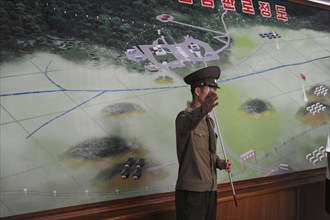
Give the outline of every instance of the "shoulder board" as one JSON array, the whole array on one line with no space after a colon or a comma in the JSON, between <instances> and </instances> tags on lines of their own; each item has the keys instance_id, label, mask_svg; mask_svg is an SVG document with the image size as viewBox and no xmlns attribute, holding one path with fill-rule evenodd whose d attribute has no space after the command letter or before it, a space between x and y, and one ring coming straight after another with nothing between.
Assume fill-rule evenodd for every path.
<instances>
[{"instance_id":1,"label":"shoulder board","mask_svg":"<svg viewBox=\"0 0 330 220\"><path fill-rule=\"evenodd\" d=\"M193 108L189 107L188 107L183 111L188 112L192 112L193 110Z\"/></svg>"}]
</instances>

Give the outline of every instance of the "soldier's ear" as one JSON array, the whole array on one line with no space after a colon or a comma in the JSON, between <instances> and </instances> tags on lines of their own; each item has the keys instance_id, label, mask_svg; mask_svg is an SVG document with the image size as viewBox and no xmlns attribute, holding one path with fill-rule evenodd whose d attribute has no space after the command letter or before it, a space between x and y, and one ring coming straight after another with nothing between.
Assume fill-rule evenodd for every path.
<instances>
[{"instance_id":1,"label":"soldier's ear","mask_svg":"<svg viewBox=\"0 0 330 220\"><path fill-rule=\"evenodd\" d=\"M201 87L196 87L194 90L194 92L196 96L200 96L201 92Z\"/></svg>"}]
</instances>

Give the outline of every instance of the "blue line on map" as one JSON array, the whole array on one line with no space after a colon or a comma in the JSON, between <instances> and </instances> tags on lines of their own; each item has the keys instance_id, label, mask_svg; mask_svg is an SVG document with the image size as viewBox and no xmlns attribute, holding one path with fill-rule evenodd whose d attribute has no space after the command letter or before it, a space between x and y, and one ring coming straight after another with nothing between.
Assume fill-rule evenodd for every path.
<instances>
[{"instance_id":1,"label":"blue line on map","mask_svg":"<svg viewBox=\"0 0 330 220\"><path fill-rule=\"evenodd\" d=\"M276 67L275 67L261 71L245 74L238 76L230 78L224 80L220 80L220 82L226 82L243 78L248 77L254 75L256 75L267 72L282 68L290 66L294 66L301 65L311 62L327 58L329 58L330 56L325 56L323 57L322 57L306 61L297 63L290 64L286 64Z\"/></svg>"},{"instance_id":2,"label":"blue line on map","mask_svg":"<svg viewBox=\"0 0 330 220\"><path fill-rule=\"evenodd\" d=\"M47 93L60 92L65 91L63 90L46 90L42 91L34 91L24 92L20 92L8 94L0 94L1 97L12 96L26 95L33 94Z\"/></svg>"},{"instance_id":3,"label":"blue line on map","mask_svg":"<svg viewBox=\"0 0 330 220\"><path fill-rule=\"evenodd\" d=\"M59 92L93 92L91 93L100 92L110 93L119 92L140 91L156 90L171 89L175 89L180 88L187 87L187 85L183 85L179 86L175 86L161 87L141 88L123 89L117 89L99 90L85 90L67 89L50 90L38 91L20 92L16 93L6 94L0 94L0 96L4 97L9 96L27 95L32 94L48 93Z\"/></svg>"},{"instance_id":4,"label":"blue line on map","mask_svg":"<svg viewBox=\"0 0 330 220\"><path fill-rule=\"evenodd\" d=\"M189 85L175 86L159 87L143 88L121 89L98 90L83 90L65 89L54 82L47 76L47 78L57 86L61 89L57 90L53 90L35 91L24 92L5 94L0 94L0 97L9 96L25 95L32 94L42 93L61 92L112 92L122 92L137 91L158 90L169 89L173 89L184 88L188 86ZM286 67L291 66L303 65L304 64L319 60L329 58L330 56L325 56L323 57L322 57L302 62L294 63L290 64L286 64L261 71L245 74L238 76L226 79L219 81L222 83L247 77L254 75L256 75L267 72Z\"/></svg>"},{"instance_id":5,"label":"blue line on map","mask_svg":"<svg viewBox=\"0 0 330 220\"><path fill-rule=\"evenodd\" d=\"M51 79L48 75L48 69L49 65L53 62L51 60L46 67L46 68L44 73L48 80L50 81L55 85L62 90L64 90L64 88L63 87L59 85Z\"/></svg>"},{"instance_id":6,"label":"blue line on map","mask_svg":"<svg viewBox=\"0 0 330 220\"><path fill-rule=\"evenodd\" d=\"M32 94L44 93L61 92L98 92L98 94L83 102L70 109L59 115L51 119L44 123L27 136L28 139L30 137L39 130L53 121L65 115L81 106L106 93L111 92L111 93L116 92L140 91L156 90L171 89L183 88L189 85L175 86L160 87L144 88L123 89L101 90L74 90L66 89L59 85L51 79L48 75L48 68L52 61L50 61L46 68L44 73L48 80L58 87L60 89L56 90L33 91L7 94L0 94L0 97L9 96L25 95ZM290 64L286 64L276 67L261 71L245 74L219 81L222 83L243 78L267 72L286 67L291 66L302 65L311 62L327 58L329 58L330 56L322 57L297 63Z\"/></svg>"},{"instance_id":7,"label":"blue line on map","mask_svg":"<svg viewBox=\"0 0 330 220\"><path fill-rule=\"evenodd\" d=\"M81 106L91 101L99 96L103 95L106 92L102 92L98 94L85 101L74 107L55 117L49 120L40 126L31 133L28 135L26 139L27 139L43 127L55 120L65 115Z\"/></svg>"}]
</instances>

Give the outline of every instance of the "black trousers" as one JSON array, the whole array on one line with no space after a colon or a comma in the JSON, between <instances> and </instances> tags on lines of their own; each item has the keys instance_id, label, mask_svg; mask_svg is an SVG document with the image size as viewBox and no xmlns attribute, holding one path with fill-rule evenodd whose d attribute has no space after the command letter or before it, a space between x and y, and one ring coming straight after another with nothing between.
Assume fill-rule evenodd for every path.
<instances>
[{"instance_id":1,"label":"black trousers","mask_svg":"<svg viewBox=\"0 0 330 220\"><path fill-rule=\"evenodd\" d=\"M326 188L325 190L326 192L325 195L326 193L325 198L325 208L327 213L330 214L330 180L326 178Z\"/></svg>"},{"instance_id":2,"label":"black trousers","mask_svg":"<svg viewBox=\"0 0 330 220\"><path fill-rule=\"evenodd\" d=\"M176 216L176 220L216 220L217 202L217 191L203 192L196 192L177 190L175 193Z\"/></svg>"}]
</instances>

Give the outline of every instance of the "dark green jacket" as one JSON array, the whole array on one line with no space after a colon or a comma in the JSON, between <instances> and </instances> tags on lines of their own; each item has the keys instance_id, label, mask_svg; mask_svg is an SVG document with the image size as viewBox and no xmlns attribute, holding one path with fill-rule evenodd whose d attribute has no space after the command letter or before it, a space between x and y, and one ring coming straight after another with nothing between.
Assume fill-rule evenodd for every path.
<instances>
[{"instance_id":1,"label":"dark green jacket","mask_svg":"<svg viewBox=\"0 0 330 220\"><path fill-rule=\"evenodd\" d=\"M176 185L176 190L184 190L197 192L216 191L217 184L216 161L221 159L216 154L210 151L209 146L209 133L206 121L206 117L210 118L211 124L213 128L211 132L214 132L214 121L209 116L202 113L201 108L187 108L187 109L179 113L176 119L176 135L177 155L179 163L179 168L178 177ZM217 135L213 135L214 138Z\"/></svg>"}]
</instances>

